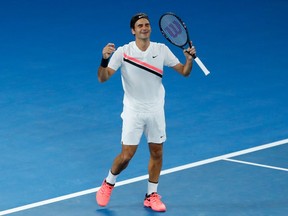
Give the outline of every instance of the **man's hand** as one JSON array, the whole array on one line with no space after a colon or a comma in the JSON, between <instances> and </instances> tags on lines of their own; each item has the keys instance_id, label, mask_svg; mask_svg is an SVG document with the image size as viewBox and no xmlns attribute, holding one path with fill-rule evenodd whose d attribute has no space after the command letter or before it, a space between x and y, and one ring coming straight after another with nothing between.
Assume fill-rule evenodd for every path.
<instances>
[{"instance_id":1,"label":"man's hand","mask_svg":"<svg viewBox=\"0 0 288 216\"><path fill-rule=\"evenodd\" d=\"M192 45L192 41L190 41L191 49L190 47L184 50L184 55L185 55L187 59L191 60L194 58L192 57L193 55L196 56L196 50L194 46Z\"/></svg>"},{"instance_id":2,"label":"man's hand","mask_svg":"<svg viewBox=\"0 0 288 216\"><path fill-rule=\"evenodd\" d=\"M111 54L115 51L115 47L114 43L109 43L103 48L102 55L104 59L106 59L110 58Z\"/></svg>"}]
</instances>

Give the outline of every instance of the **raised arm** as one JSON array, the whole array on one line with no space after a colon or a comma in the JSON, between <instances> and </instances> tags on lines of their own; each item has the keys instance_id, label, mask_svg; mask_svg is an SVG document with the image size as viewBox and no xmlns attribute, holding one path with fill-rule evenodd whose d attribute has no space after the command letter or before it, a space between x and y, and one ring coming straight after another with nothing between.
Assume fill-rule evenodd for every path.
<instances>
[{"instance_id":1,"label":"raised arm","mask_svg":"<svg viewBox=\"0 0 288 216\"><path fill-rule=\"evenodd\" d=\"M194 46L191 46L193 47L187 49L183 51L186 58L186 61L184 65L181 63L178 64L173 67L174 69L182 75L186 77L189 76L192 70L193 63L193 59L192 55L196 55L196 50Z\"/></svg>"},{"instance_id":2,"label":"raised arm","mask_svg":"<svg viewBox=\"0 0 288 216\"><path fill-rule=\"evenodd\" d=\"M115 46L113 43L109 43L103 48L102 53L102 58L101 63L98 69L98 78L99 82L104 82L108 80L115 72L116 71L108 67L109 59L114 51L115 51Z\"/></svg>"}]
</instances>

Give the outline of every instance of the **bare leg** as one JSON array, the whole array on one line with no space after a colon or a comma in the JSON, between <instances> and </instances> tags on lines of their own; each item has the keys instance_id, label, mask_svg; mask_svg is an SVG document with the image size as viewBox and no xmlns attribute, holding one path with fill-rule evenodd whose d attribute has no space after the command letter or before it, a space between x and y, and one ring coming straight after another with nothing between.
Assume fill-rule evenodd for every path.
<instances>
[{"instance_id":1,"label":"bare leg","mask_svg":"<svg viewBox=\"0 0 288 216\"><path fill-rule=\"evenodd\" d=\"M120 154L115 158L111 168L111 171L109 171L108 175L105 180L102 184L101 188L97 191L96 196L96 200L99 206L106 206L108 203L110 199L111 194L115 184L117 175L121 173L128 165L130 160L131 160L134 155L136 151L138 146L136 145L126 145L122 144L122 150Z\"/></svg>"},{"instance_id":2,"label":"bare leg","mask_svg":"<svg viewBox=\"0 0 288 216\"><path fill-rule=\"evenodd\" d=\"M148 168L149 176L149 181L154 183L158 183L159 178L162 167L163 144L161 144L149 143L150 157Z\"/></svg>"},{"instance_id":3,"label":"bare leg","mask_svg":"<svg viewBox=\"0 0 288 216\"><path fill-rule=\"evenodd\" d=\"M117 175L121 173L128 165L130 161L133 157L136 151L138 146L136 145L128 145L122 144L122 150L120 154L115 158L113 163L112 166L111 170L112 174Z\"/></svg>"}]
</instances>

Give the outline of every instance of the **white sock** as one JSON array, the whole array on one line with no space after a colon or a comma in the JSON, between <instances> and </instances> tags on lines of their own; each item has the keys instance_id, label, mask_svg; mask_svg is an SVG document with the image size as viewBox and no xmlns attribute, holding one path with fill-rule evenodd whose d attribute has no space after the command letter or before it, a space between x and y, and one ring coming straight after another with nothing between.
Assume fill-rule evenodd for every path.
<instances>
[{"instance_id":1,"label":"white sock","mask_svg":"<svg viewBox=\"0 0 288 216\"><path fill-rule=\"evenodd\" d=\"M147 194L148 195L152 194L154 192L158 193L157 192L158 183L155 183L148 181L148 185Z\"/></svg>"},{"instance_id":2,"label":"white sock","mask_svg":"<svg viewBox=\"0 0 288 216\"><path fill-rule=\"evenodd\" d=\"M114 185L116 182L116 178L117 180L118 175L116 175L112 174L111 170L109 170L108 175L106 178L106 182L112 185Z\"/></svg>"}]
</instances>

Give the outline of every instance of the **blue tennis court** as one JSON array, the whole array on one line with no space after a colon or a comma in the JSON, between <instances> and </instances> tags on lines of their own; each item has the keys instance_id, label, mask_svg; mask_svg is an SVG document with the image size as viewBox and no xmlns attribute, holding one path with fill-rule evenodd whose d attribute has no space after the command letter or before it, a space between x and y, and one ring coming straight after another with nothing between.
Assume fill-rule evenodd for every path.
<instances>
[{"instance_id":1,"label":"blue tennis court","mask_svg":"<svg viewBox=\"0 0 288 216\"><path fill-rule=\"evenodd\" d=\"M185 0L167 2L161 7L151 1L141 2L117 1L103 2L100 6L97 1L87 0L35 1L11 0L0 3L0 154L0 215L42 215L76 215L111 215L195 215L200 216L221 215L286 215L288 199L288 110L287 85L288 81L287 38L288 2L283 0L267 1L250 1L232 2L227 0L215 1L205 0L196 2ZM166 106L167 140L164 146L164 162L158 190L167 207L167 213L156 213L142 206L147 184L148 147L144 138L128 168L120 175L109 205L103 209L95 203L95 193L99 188L111 165L113 159L120 149L122 99L123 93L119 71L108 83L99 84L95 73L100 63L102 47L109 42L114 42L117 47L134 39L129 28L130 17L138 12L146 12L150 17L152 28L151 40L167 44L182 62L184 57L181 49L168 44L159 31L158 20L163 12L173 11L185 21L197 50L197 54L212 73L206 77L195 63L190 78L183 78L167 67L162 80L166 89Z\"/></svg>"}]
</instances>

